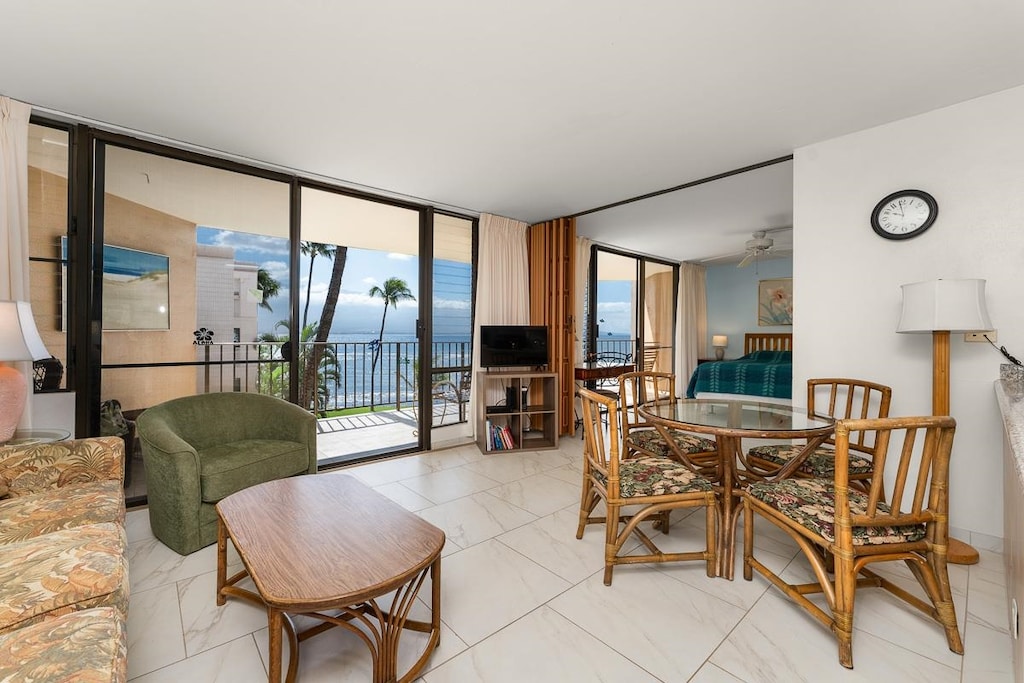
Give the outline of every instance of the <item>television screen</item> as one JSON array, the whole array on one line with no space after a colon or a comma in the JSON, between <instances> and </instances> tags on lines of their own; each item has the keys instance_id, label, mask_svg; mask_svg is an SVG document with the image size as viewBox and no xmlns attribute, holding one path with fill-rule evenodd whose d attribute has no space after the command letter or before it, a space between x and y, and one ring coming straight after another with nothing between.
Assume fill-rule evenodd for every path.
<instances>
[{"instance_id":1,"label":"television screen","mask_svg":"<svg viewBox=\"0 0 1024 683\"><path fill-rule=\"evenodd\" d=\"M547 328L543 326L511 325L481 325L480 332L480 354L482 367L500 367L541 366L548 364L548 341Z\"/></svg>"}]
</instances>

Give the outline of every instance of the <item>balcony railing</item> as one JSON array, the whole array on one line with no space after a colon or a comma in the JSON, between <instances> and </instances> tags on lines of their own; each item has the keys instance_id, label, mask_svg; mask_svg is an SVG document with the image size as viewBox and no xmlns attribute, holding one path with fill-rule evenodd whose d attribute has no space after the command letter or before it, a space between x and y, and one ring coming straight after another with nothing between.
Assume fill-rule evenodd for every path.
<instances>
[{"instance_id":1,"label":"balcony railing","mask_svg":"<svg viewBox=\"0 0 1024 683\"><path fill-rule=\"evenodd\" d=\"M324 342L317 374L318 411L334 411L371 407L409 408L415 406L421 347L420 342L382 342L375 367L372 358L377 346L375 342ZM282 342L262 342L246 343L215 343L197 347L201 373L197 379L199 391L240 391L262 393L287 398L289 382L289 363L282 355ZM462 374L471 372L471 342L435 342L430 345L432 364L432 384L449 381L456 386L463 385ZM300 360L311 352L314 343L300 344Z\"/></svg>"}]
</instances>

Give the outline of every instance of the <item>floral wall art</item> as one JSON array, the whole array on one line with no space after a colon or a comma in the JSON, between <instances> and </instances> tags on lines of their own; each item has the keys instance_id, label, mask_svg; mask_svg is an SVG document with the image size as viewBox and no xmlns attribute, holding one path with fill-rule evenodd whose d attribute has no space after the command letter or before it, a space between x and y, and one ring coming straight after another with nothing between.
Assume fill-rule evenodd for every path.
<instances>
[{"instance_id":1,"label":"floral wall art","mask_svg":"<svg viewBox=\"0 0 1024 683\"><path fill-rule=\"evenodd\" d=\"M792 277L760 280L758 286L758 326L769 326L792 325L793 321L793 290Z\"/></svg>"}]
</instances>

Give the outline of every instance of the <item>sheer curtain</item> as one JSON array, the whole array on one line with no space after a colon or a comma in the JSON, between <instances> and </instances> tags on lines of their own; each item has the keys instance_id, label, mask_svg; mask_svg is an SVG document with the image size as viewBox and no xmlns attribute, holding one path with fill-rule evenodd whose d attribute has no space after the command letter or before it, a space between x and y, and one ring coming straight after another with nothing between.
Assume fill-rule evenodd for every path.
<instances>
[{"instance_id":1,"label":"sheer curtain","mask_svg":"<svg viewBox=\"0 0 1024 683\"><path fill-rule=\"evenodd\" d=\"M28 258L29 254L28 221L28 131L31 109L29 105L4 97L0 97L0 243L4 252L0 259L0 300L30 301ZM29 361L9 364L28 379L31 386L32 365ZM24 428L32 425L32 406L29 400L25 405L19 426Z\"/></svg>"},{"instance_id":2,"label":"sheer curtain","mask_svg":"<svg viewBox=\"0 0 1024 683\"><path fill-rule=\"evenodd\" d=\"M29 105L4 97L0 97L0 242L3 246L4 269L0 278L0 300L29 300L28 242L28 128L31 109Z\"/></svg>"},{"instance_id":3,"label":"sheer curtain","mask_svg":"<svg viewBox=\"0 0 1024 683\"><path fill-rule=\"evenodd\" d=\"M684 395L686 387L700 357L705 356L707 335L706 278L706 267L684 262L680 267L680 274L678 304L678 335L676 347L677 391L680 396Z\"/></svg>"},{"instance_id":4,"label":"sheer curtain","mask_svg":"<svg viewBox=\"0 0 1024 683\"><path fill-rule=\"evenodd\" d=\"M645 336L650 347L642 350L642 355L639 359L644 370L667 371L672 367L671 341L673 332L673 295L672 291L673 275L672 271L653 273L645 278L644 303L646 309L645 324Z\"/></svg>"},{"instance_id":5,"label":"sheer curtain","mask_svg":"<svg viewBox=\"0 0 1024 683\"><path fill-rule=\"evenodd\" d=\"M477 291L475 312L476 322L473 333L473 374L480 370L479 355L479 326L489 324L530 324L529 273L527 246L527 223L485 213L480 215ZM470 392L471 405L476 405L478 384L473 381Z\"/></svg>"},{"instance_id":6,"label":"sheer curtain","mask_svg":"<svg viewBox=\"0 0 1024 683\"><path fill-rule=\"evenodd\" d=\"M577 237L576 246L575 270L574 274L575 282L575 296L573 321L575 342L574 347L574 363L582 363L585 359L584 341L586 321L584 316L585 300L588 295L588 278L591 265L592 242L589 238Z\"/></svg>"}]
</instances>

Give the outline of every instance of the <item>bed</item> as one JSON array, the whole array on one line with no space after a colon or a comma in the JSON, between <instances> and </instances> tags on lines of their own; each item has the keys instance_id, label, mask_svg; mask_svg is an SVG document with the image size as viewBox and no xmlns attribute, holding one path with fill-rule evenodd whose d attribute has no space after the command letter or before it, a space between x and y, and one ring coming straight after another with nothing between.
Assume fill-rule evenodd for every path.
<instances>
[{"instance_id":1,"label":"bed","mask_svg":"<svg viewBox=\"0 0 1024 683\"><path fill-rule=\"evenodd\" d=\"M750 333L745 335L744 355L737 360L700 363L691 377L686 393L687 398L749 398L753 396L772 402L789 403L792 397L792 333Z\"/></svg>"}]
</instances>

